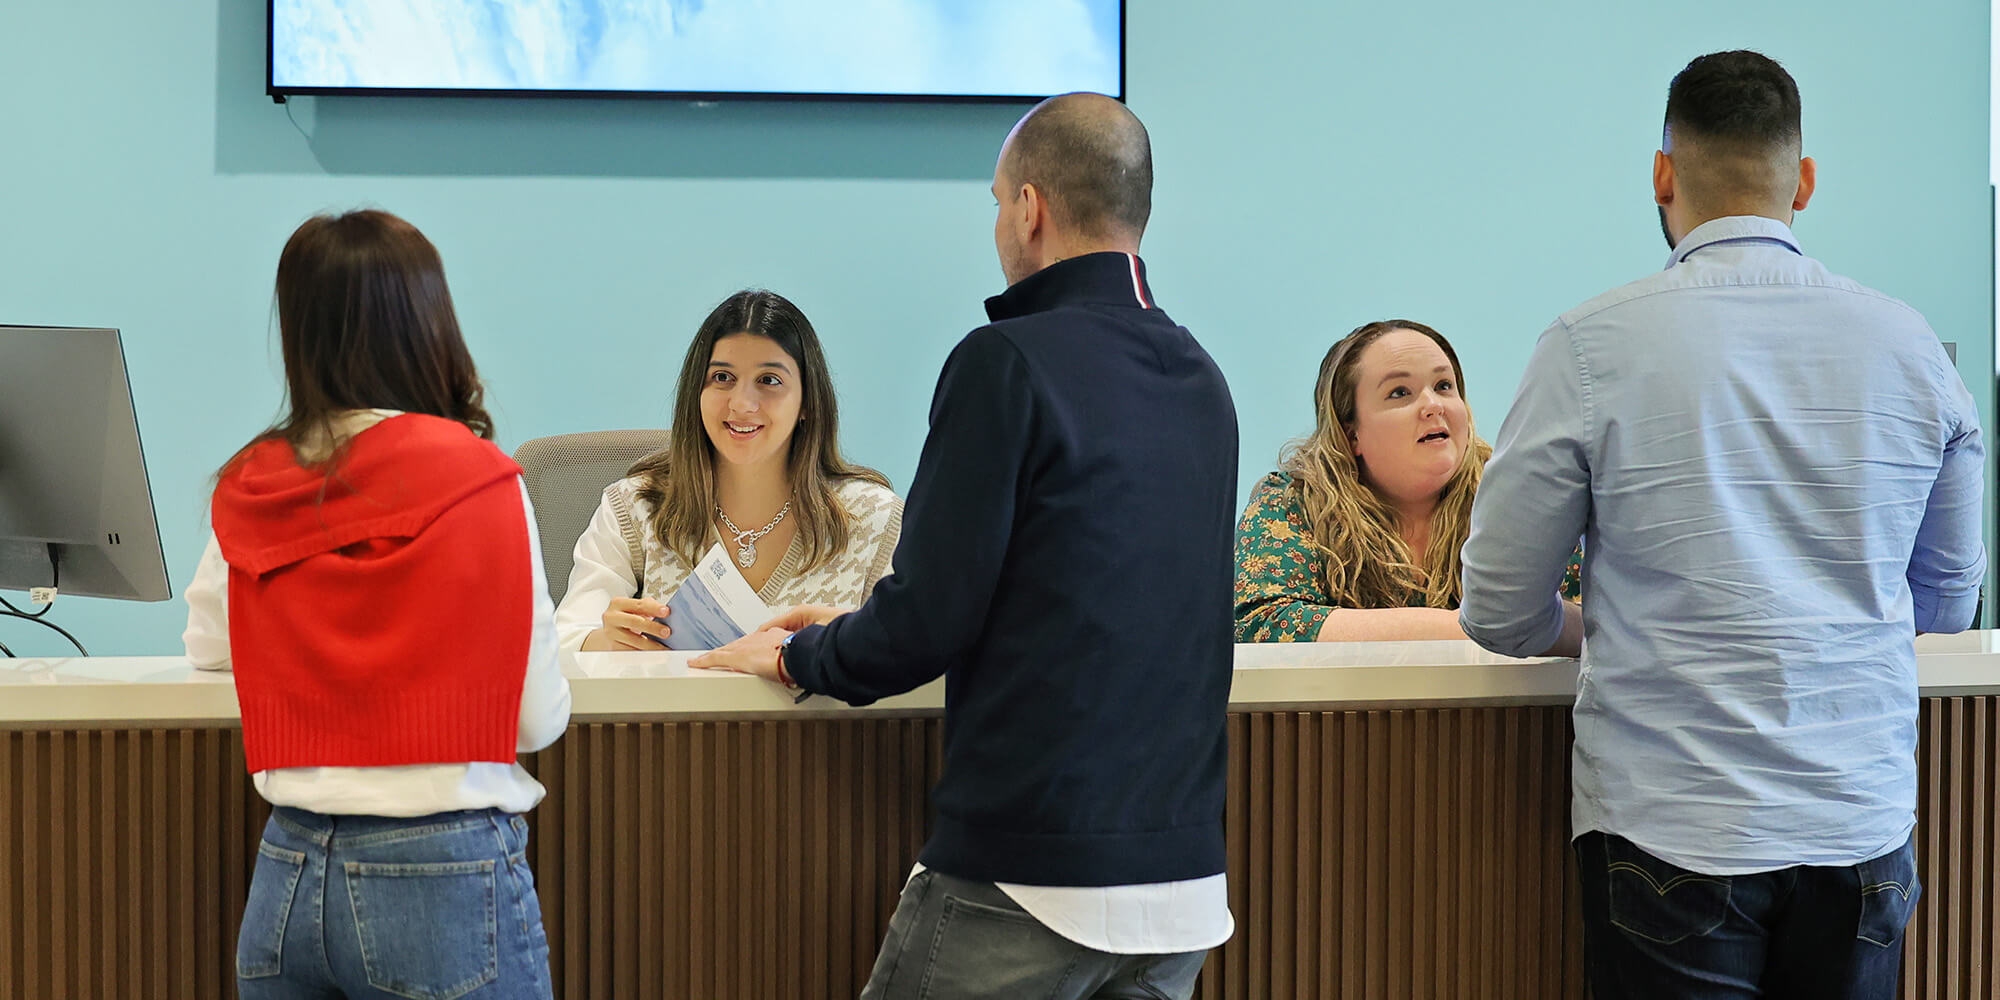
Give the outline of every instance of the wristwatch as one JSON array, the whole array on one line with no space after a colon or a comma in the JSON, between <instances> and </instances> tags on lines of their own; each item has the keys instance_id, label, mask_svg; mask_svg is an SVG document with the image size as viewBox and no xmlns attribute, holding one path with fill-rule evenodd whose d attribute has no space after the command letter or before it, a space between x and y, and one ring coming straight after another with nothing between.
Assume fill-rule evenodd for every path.
<instances>
[{"instance_id":1,"label":"wristwatch","mask_svg":"<svg viewBox=\"0 0 2000 1000\"><path fill-rule=\"evenodd\" d=\"M798 633L794 632L787 635L779 642L776 648L778 675L780 682L790 689L799 686L794 682L786 668L786 653Z\"/></svg>"},{"instance_id":2,"label":"wristwatch","mask_svg":"<svg viewBox=\"0 0 2000 1000\"><path fill-rule=\"evenodd\" d=\"M778 674L780 683L788 689L798 692L794 703L802 703L813 694L802 689L792 677L786 667L786 653L798 633L794 632L782 639L776 648Z\"/></svg>"}]
</instances>

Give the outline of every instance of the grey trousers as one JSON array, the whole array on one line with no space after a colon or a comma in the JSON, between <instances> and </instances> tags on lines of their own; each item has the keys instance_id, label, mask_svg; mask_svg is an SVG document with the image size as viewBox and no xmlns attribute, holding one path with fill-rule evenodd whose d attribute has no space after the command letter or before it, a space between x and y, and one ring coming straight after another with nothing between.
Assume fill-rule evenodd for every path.
<instances>
[{"instance_id":1,"label":"grey trousers","mask_svg":"<svg viewBox=\"0 0 2000 1000\"><path fill-rule=\"evenodd\" d=\"M1208 952L1144 955L1113 955L1075 944L1043 926L991 883L974 882L927 870L914 876L904 888L862 1000L979 1000L984 997L1017 1000L1084 1000L1088 998L1128 998L1132 1000L1188 1000Z\"/></svg>"}]
</instances>

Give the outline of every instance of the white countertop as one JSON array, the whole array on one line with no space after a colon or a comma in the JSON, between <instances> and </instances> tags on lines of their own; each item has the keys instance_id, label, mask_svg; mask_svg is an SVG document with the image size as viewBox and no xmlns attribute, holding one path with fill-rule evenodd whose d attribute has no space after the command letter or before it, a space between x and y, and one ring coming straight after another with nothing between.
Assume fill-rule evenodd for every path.
<instances>
[{"instance_id":1,"label":"white countertop","mask_svg":"<svg viewBox=\"0 0 2000 1000\"><path fill-rule=\"evenodd\" d=\"M1514 659L1490 654L1467 641L1237 645L1231 707L1237 709L1448 707L1568 703L1574 693L1576 662L1564 659ZM0 659L0 728L127 728L227 726L239 719L231 675L194 670L183 657L96 657L55 659ZM690 670L688 653L583 653L572 675L574 721L756 717L796 718L937 715L943 707L942 681L859 710L820 696L795 705L792 693L751 677ZM2000 631L1976 631L1950 636L1923 636L1917 641L1920 686L1925 696L2000 694Z\"/></svg>"}]
</instances>

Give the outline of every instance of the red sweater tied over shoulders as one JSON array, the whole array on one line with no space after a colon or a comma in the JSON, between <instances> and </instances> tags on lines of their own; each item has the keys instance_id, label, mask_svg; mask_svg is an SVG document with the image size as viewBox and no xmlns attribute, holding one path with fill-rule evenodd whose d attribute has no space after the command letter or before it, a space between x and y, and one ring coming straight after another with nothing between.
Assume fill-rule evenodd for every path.
<instances>
[{"instance_id":1,"label":"red sweater tied over shoulders","mask_svg":"<svg viewBox=\"0 0 2000 1000\"><path fill-rule=\"evenodd\" d=\"M302 465L286 440L262 441L224 472L214 495L211 520L227 564L230 644L249 771L308 766L380 766L516 760L519 709L532 631L531 535L513 460L455 420L404 413L354 435L332 467Z\"/></svg>"}]
</instances>

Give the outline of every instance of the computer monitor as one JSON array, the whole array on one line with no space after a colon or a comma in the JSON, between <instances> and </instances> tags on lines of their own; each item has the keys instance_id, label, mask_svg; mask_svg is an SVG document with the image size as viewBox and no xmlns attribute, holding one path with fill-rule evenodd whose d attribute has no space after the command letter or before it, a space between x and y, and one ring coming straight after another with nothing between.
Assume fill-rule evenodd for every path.
<instances>
[{"instance_id":1,"label":"computer monitor","mask_svg":"<svg viewBox=\"0 0 2000 1000\"><path fill-rule=\"evenodd\" d=\"M171 596L119 333L113 329L55 328L0 325L0 590L26 590L58 583L60 594L162 602Z\"/></svg>"}]
</instances>

